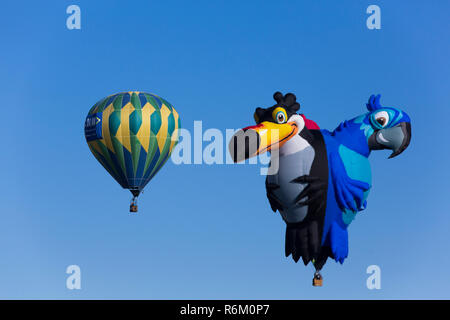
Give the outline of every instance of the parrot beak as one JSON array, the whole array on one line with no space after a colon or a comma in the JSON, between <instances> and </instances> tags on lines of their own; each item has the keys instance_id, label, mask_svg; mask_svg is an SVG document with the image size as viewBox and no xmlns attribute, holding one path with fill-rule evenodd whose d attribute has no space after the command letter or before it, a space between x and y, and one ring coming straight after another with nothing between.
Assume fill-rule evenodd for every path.
<instances>
[{"instance_id":1,"label":"parrot beak","mask_svg":"<svg viewBox=\"0 0 450 320\"><path fill-rule=\"evenodd\" d=\"M257 125L244 128L235 133L231 139L229 145L229 151L232 158L235 163L245 160L268 151L274 150L281 147L286 142L296 134L298 133L298 127L295 121L282 124L272 123L274 122L265 121Z\"/></svg>"},{"instance_id":2,"label":"parrot beak","mask_svg":"<svg viewBox=\"0 0 450 320\"><path fill-rule=\"evenodd\" d=\"M389 159L397 156L403 152L408 146L410 142L411 138L411 124L408 122L402 122L394 127L379 130L374 132L370 137L368 142L370 150L376 150L389 149L393 150L392 154L389 157Z\"/></svg>"}]
</instances>

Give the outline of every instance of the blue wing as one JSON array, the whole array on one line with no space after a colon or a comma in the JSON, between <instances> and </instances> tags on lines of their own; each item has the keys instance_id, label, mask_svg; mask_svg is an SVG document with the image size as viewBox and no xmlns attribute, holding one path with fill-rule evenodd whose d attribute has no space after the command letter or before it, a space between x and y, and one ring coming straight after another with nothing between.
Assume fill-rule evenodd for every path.
<instances>
[{"instance_id":1,"label":"blue wing","mask_svg":"<svg viewBox=\"0 0 450 320\"><path fill-rule=\"evenodd\" d=\"M348 209L356 212L365 209L366 204L364 192L368 191L370 187L368 183L350 178L347 173L343 162L338 152L336 151L331 151L329 157L332 180L334 186L336 199L339 206L342 210Z\"/></svg>"},{"instance_id":2,"label":"blue wing","mask_svg":"<svg viewBox=\"0 0 450 320\"><path fill-rule=\"evenodd\" d=\"M329 177L326 213L324 222L322 244L331 248L333 258L342 264L348 255L348 235L347 228L350 221L344 221L343 217L346 212L356 212L365 208L366 204L367 191L370 187L369 181L367 173L370 173L370 169L364 161L362 155L357 155L343 146L328 130L322 130L327 148L329 171ZM365 179L363 182L359 178Z\"/></svg>"}]
</instances>

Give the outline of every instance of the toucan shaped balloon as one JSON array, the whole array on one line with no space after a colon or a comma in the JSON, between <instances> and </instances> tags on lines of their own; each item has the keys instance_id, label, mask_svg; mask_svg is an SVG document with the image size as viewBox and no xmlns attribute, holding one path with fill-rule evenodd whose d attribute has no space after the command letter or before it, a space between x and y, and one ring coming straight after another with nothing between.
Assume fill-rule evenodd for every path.
<instances>
[{"instance_id":1,"label":"toucan shaped balloon","mask_svg":"<svg viewBox=\"0 0 450 320\"><path fill-rule=\"evenodd\" d=\"M297 113L300 107L294 94L289 93L284 95L277 91L273 96L277 104L266 109L257 108L254 114L256 125L239 130L231 139L229 147L232 158L236 163L267 151L271 151L271 165L279 169L273 174L267 175L266 182L267 197L273 212L278 210L286 224L285 255L291 255L296 263L301 257L306 266L311 260L316 270L313 280L313 285L322 285L322 277L320 271L329 257L341 263L348 257L348 236L347 229L357 213L366 208L369 191L371 187L371 170L368 158L372 150L392 149L391 159L403 152L410 143L411 135L410 118L405 112L393 107L380 106L380 95L370 97L367 106L367 112L353 119L342 122L334 131L320 130L314 122Z\"/></svg>"},{"instance_id":2,"label":"toucan shaped balloon","mask_svg":"<svg viewBox=\"0 0 450 320\"><path fill-rule=\"evenodd\" d=\"M131 191L133 197L130 207L131 212L137 212L137 198L144 188L162 167L168 159L174 147L178 141L178 130L180 126L180 118L177 112L169 102L162 98L153 94L135 91L129 91L112 95L100 100L90 109L85 122L85 136L89 147L94 156L109 173L122 187Z\"/></svg>"}]
</instances>

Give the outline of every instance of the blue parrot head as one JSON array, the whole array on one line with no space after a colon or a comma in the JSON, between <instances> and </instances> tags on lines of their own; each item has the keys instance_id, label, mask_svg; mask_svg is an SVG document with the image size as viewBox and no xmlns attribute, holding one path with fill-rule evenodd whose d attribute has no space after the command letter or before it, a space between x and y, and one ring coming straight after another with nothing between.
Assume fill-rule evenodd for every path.
<instances>
[{"instance_id":1,"label":"blue parrot head","mask_svg":"<svg viewBox=\"0 0 450 320\"><path fill-rule=\"evenodd\" d=\"M392 158L403 152L409 145L411 138L411 121L409 116L403 111L397 108L381 106L380 101L380 95L371 95L366 106L369 112L343 123L336 129L334 133L342 138L344 144L346 144L352 149L366 156L373 150L391 149L392 153L388 158Z\"/></svg>"}]
</instances>

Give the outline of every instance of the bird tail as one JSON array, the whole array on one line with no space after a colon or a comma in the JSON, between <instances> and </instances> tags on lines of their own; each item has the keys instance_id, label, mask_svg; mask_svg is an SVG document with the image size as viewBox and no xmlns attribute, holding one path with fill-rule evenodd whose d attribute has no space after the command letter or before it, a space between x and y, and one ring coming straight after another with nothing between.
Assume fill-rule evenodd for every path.
<instances>
[{"instance_id":1,"label":"bird tail","mask_svg":"<svg viewBox=\"0 0 450 320\"><path fill-rule=\"evenodd\" d=\"M317 270L321 270L323 266L326 262L328 257L335 258L330 247L321 245L321 232L319 232L319 223L315 220L309 221L304 221L297 223L287 223L286 231L285 254L287 258L290 254L296 263L301 257L304 264L306 265L311 261L313 262L314 266Z\"/></svg>"},{"instance_id":2,"label":"bird tail","mask_svg":"<svg viewBox=\"0 0 450 320\"><path fill-rule=\"evenodd\" d=\"M319 254L321 242L319 228L317 221L313 220L314 221L304 221L297 223L288 223L286 229L286 233L285 252L287 258L291 254L293 259L296 263L301 258L306 266L311 260L316 260Z\"/></svg>"}]
</instances>

